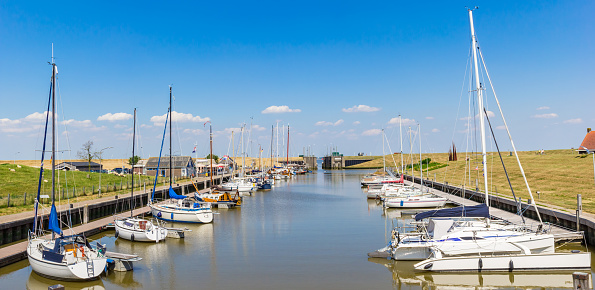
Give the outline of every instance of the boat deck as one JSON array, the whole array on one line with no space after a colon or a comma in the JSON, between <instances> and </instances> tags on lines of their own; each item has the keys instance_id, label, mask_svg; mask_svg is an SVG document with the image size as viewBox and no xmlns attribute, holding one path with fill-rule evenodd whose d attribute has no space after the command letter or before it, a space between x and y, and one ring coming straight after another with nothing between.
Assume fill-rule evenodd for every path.
<instances>
[{"instance_id":1,"label":"boat deck","mask_svg":"<svg viewBox=\"0 0 595 290\"><path fill-rule=\"evenodd\" d=\"M555 225L551 225L551 233L555 235L556 242L575 240L582 241L582 235L573 231ZM511 212L491 207L490 210L490 215L495 219L499 219L514 224L523 224L523 219L522 217ZM458 196L454 195L432 188L424 187L424 190L428 189L432 193L438 196L447 198L450 201L458 205L471 206L477 205L480 203ZM524 224L532 229L536 229L539 224L539 221L525 217L524 220ZM419 188L419 184L408 181L404 181L408 185L412 185Z\"/></svg>"}]
</instances>

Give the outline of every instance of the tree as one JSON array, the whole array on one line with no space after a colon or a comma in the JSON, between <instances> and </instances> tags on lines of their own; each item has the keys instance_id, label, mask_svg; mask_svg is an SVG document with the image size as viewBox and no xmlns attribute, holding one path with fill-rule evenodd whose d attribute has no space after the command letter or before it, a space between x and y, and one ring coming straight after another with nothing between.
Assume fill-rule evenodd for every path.
<instances>
[{"instance_id":1,"label":"tree","mask_svg":"<svg viewBox=\"0 0 595 290\"><path fill-rule=\"evenodd\" d=\"M97 158L98 154L98 152L93 151L93 141L90 140L88 141L82 145L81 150L76 153L79 159L87 160L89 168L89 173L91 170L91 163L93 159Z\"/></svg>"},{"instance_id":2,"label":"tree","mask_svg":"<svg viewBox=\"0 0 595 290\"><path fill-rule=\"evenodd\" d=\"M218 162L219 158L218 156L213 154L213 158L216 163ZM206 156L206 159L211 159L211 154L210 154Z\"/></svg>"},{"instance_id":3,"label":"tree","mask_svg":"<svg viewBox=\"0 0 595 290\"><path fill-rule=\"evenodd\" d=\"M136 155L134 157L130 157L128 161L128 164L132 166L136 165L141 159L141 157Z\"/></svg>"}]
</instances>

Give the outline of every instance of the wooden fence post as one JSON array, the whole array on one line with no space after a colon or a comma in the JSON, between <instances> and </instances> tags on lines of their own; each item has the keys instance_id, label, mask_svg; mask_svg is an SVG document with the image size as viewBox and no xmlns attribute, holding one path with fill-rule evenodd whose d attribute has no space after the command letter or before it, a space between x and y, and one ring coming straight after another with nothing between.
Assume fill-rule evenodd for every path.
<instances>
[{"instance_id":1,"label":"wooden fence post","mask_svg":"<svg viewBox=\"0 0 595 290\"><path fill-rule=\"evenodd\" d=\"M10 192L8 195L7 203L7 207L10 207Z\"/></svg>"},{"instance_id":2,"label":"wooden fence post","mask_svg":"<svg viewBox=\"0 0 595 290\"><path fill-rule=\"evenodd\" d=\"M24 196L24 205L28 204L27 203L27 194L25 191Z\"/></svg>"}]
</instances>

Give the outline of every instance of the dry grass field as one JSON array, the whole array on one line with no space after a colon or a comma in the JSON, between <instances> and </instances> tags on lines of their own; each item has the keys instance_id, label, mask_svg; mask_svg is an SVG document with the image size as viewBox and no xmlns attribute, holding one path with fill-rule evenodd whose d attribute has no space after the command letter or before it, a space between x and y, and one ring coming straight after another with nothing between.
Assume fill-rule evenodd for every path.
<instances>
[{"instance_id":1,"label":"dry grass field","mask_svg":"<svg viewBox=\"0 0 595 290\"><path fill-rule=\"evenodd\" d=\"M535 199L539 204L563 208L573 213L576 208L576 195L581 193L583 201L583 210L595 214L595 201L594 197L595 187L592 155L579 155L575 150L569 149L563 150L548 150L542 155L535 151L529 151L519 152L519 157ZM466 162L466 152L458 152L458 161L448 162L448 153L428 154L423 154L422 158L429 158L433 161L449 165L423 174L431 179L435 177L438 182L447 182L452 185L465 186L474 190L477 178L480 190L484 190L483 177L481 169L481 155L467 155L470 160ZM513 197L497 152L490 152L487 157L488 161L487 175L490 192L505 196ZM526 201L529 197L528 193L515 157L506 152L502 152L502 157L516 196ZM382 166L382 155L373 160L350 168ZM386 155L387 166L395 167L391 155ZM400 166L400 155L394 155L397 166ZM415 161L419 162L419 155L413 157ZM405 155L405 164L410 164L407 160L408 155ZM419 177L419 171L414 174Z\"/></svg>"}]
</instances>

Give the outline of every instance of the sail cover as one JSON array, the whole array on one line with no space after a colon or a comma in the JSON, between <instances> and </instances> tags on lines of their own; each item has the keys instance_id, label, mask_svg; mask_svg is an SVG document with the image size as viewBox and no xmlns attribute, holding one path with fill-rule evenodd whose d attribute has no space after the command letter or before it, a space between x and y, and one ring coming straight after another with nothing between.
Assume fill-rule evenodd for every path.
<instances>
[{"instance_id":1,"label":"sail cover","mask_svg":"<svg viewBox=\"0 0 595 290\"><path fill-rule=\"evenodd\" d=\"M415 218L418 221L430 217L482 217L489 218L489 207L484 204L480 204L475 206L462 206L453 208L449 208L424 212L416 215Z\"/></svg>"},{"instance_id":2,"label":"sail cover","mask_svg":"<svg viewBox=\"0 0 595 290\"><path fill-rule=\"evenodd\" d=\"M176 194L174 190L173 190L171 186L170 185L169 192L169 197L173 199L183 199L187 197L183 195L180 195Z\"/></svg>"},{"instance_id":3,"label":"sail cover","mask_svg":"<svg viewBox=\"0 0 595 290\"><path fill-rule=\"evenodd\" d=\"M57 211L55 205L56 204L52 204L51 210L49 218L49 224L48 229L60 235L62 235L63 234L61 229L60 226L57 215Z\"/></svg>"}]
</instances>

